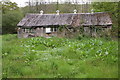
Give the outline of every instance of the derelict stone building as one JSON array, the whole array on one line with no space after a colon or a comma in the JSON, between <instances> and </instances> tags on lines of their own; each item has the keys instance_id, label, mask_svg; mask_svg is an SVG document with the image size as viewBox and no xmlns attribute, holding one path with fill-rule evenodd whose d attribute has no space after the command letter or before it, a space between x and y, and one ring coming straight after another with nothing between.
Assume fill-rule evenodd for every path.
<instances>
[{"instance_id":1,"label":"derelict stone building","mask_svg":"<svg viewBox=\"0 0 120 80\"><path fill-rule=\"evenodd\" d=\"M66 35L71 34L77 32L78 34L80 30L78 29L82 27L85 34L90 34L94 36L96 35L96 29L98 28L102 28L104 31L104 28L107 32L107 30L111 29L112 25L111 17L110 17L109 13L103 12L98 12L96 13L72 13L56 14L28 14L17 24L18 28L18 37L21 38L34 37L40 36L45 37L57 36L60 37L66 37ZM64 28L63 30L59 30L62 28Z\"/></svg>"}]
</instances>

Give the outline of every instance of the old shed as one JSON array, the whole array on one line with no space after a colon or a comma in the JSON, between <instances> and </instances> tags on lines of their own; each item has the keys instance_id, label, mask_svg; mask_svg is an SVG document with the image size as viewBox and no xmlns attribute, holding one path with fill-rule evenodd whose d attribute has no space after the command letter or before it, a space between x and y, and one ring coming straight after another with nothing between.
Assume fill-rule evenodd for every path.
<instances>
[{"instance_id":1,"label":"old shed","mask_svg":"<svg viewBox=\"0 0 120 80\"><path fill-rule=\"evenodd\" d=\"M40 36L45 37L58 36L59 38L59 36L63 37L70 33L74 32L78 32L79 34L79 28L83 27L85 33L89 34L94 35L96 35L96 29L99 28L108 29L106 30L111 29L112 25L112 21L110 16L109 13L103 12L99 12L95 13L78 13L74 14L74 13L56 14L26 14L26 16L17 24L18 28L18 36L19 38L34 37ZM64 26L66 30L59 31L61 30L58 29L61 29L61 26ZM94 30L92 29L94 26ZM91 33L92 30L92 34Z\"/></svg>"}]
</instances>

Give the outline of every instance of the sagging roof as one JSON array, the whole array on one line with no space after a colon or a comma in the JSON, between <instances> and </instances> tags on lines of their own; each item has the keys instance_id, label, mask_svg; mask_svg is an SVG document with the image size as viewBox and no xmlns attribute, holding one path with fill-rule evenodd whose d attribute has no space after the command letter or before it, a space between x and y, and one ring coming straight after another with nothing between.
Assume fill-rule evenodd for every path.
<instances>
[{"instance_id":1,"label":"sagging roof","mask_svg":"<svg viewBox=\"0 0 120 80\"><path fill-rule=\"evenodd\" d=\"M57 14L41 14L43 15L39 14L28 14L16 25L18 26L30 28L30 27L43 26L58 25L64 25L79 26L83 26L98 25L98 26L105 25L111 25L112 23L109 13L101 12L97 13L78 13L76 14L70 13L55 15Z\"/></svg>"}]
</instances>

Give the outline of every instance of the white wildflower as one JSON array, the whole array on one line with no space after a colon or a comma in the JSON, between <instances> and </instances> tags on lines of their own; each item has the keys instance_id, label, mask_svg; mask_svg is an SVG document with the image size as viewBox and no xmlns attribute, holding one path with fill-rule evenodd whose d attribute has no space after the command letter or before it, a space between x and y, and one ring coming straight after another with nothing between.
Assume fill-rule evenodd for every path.
<instances>
[{"instance_id":1,"label":"white wildflower","mask_svg":"<svg viewBox=\"0 0 120 80\"><path fill-rule=\"evenodd\" d=\"M69 47L71 46L70 44Z\"/></svg>"},{"instance_id":2,"label":"white wildflower","mask_svg":"<svg viewBox=\"0 0 120 80\"><path fill-rule=\"evenodd\" d=\"M70 61L70 59L67 60Z\"/></svg>"},{"instance_id":3,"label":"white wildflower","mask_svg":"<svg viewBox=\"0 0 120 80\"><path fill-rule=\"evenodd\" d=\"M105 54L108 55L109 54L106 50Z\"/></svg>"},{"instance_id":4,"label":"white wildflower","mask_svg":"<svg viewBox=\"0 0 120 80\"><path fill-rule=\"evenodd\" d=\"M35 50L31 50L34 52L35 52Z\"/></svg>"},{"instance_id":5,"label":"white wildflower","mask_svg":"<svg viewBox=\"0 0 120 80\"><path fill-rule=\"evenodd\" d=\"M27 61L24 62L27 63Z\"/></svg>"},{"instance_id":6,"label":"white wildflower","mask_svg":"<svg viewBox=\"0 0 120 80\"><path fill-rule=\"evenodd\" d=\"M9 53L4 53L4 55L7 55Z\"/></svg>"},{"instance_id":7,"label":"white wildflower","mask_svg":"<svg viewBox=\"0 0 120 80\"><path fill-rule=\"evenodd\" d=\"M74 70L76 68L71 68Z\"/></svg>"}]
</instances>

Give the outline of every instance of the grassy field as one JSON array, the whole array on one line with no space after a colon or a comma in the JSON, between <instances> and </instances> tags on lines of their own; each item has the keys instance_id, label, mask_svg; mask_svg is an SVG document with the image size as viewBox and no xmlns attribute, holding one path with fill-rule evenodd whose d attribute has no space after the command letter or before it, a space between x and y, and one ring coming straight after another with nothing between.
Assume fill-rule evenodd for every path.
<instances>
[{"instance_id":1,"label":"grassy field","mask_svg":"<svg viewBox=\"0 0 120 80\"><path fill-rule=\"evenodd\" d=\"M2 36L0 34L0 54L1 52L0 59L0 79L2 79L2 55L1 57L2 53L2 45L1 47L2 43Z\"/></svg>"},{"instance_id":2,"label":"grassy field","mask_svg":"<svg viewBox=\"0 0 120 80\"><path fill-rule=\"evenodd\" d=\"M117 41L103 39L101 38L94 39L96 38L84 38L80 40L76 39L56 38L57 37L49 38L38 37L36 38L19 39L15 36L17 35L12 35L8 34L10 35L3 35L2 48L2 52L3 72L2 74L4 78L117 78L118 76L118 45Z\"/></svg>"}]
</instances>

